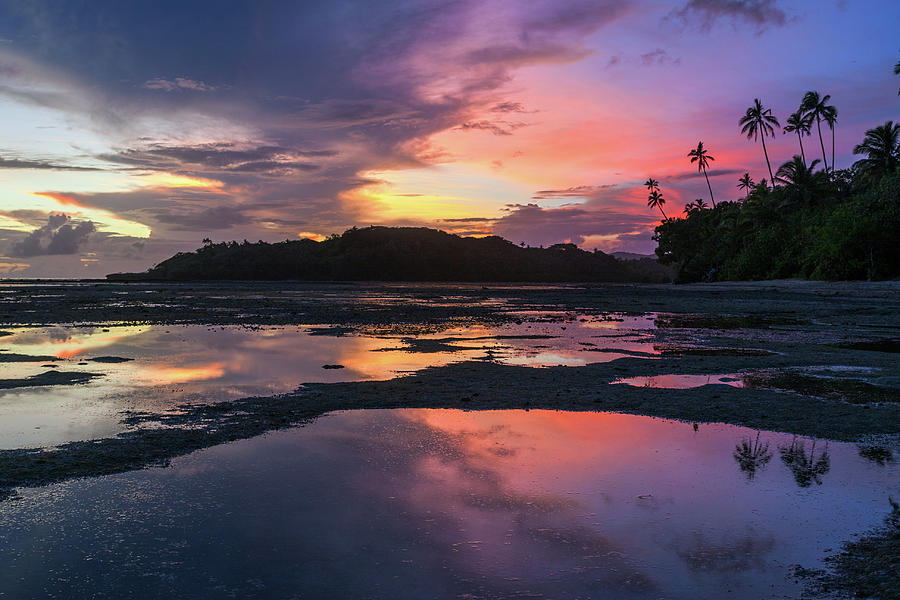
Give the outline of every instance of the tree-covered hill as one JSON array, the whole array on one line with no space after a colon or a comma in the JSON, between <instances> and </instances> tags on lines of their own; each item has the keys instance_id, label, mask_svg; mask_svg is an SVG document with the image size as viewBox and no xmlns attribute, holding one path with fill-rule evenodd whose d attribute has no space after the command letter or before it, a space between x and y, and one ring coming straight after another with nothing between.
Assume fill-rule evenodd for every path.
<instances>
[{"instance_id":1,"label":"tree-covered hill","mask_svg":"<svg viewBox=\"0 0 900 600\"><path fill-rule=\"evenodd\" d=\"M209 243L194 252L179 253L143 273L112 274L107 277L114 280L289 280L347 281L358 280L409 281L560 282L564 281L597 282L668 280L668 273L664 271L640 272L601 252L586 252L571 244L559 244L546 248L521 247L496 236L480 238L463 237L428 228L369 227L362 229L354 228L320 242L307 239L274 243Z\"/></svg>"}]
</instances>

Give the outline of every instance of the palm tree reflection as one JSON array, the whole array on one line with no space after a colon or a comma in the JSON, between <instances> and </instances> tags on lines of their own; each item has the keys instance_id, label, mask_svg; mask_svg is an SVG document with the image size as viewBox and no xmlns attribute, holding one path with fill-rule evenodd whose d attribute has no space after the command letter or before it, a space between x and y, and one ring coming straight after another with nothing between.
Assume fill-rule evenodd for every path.
<instances>
[{"instance_id":1,"label":"palm tree reflection","mask_svg":"<svg viewBox=\"0 0 900 600\"><path fill-rule=\"evenodd\" d=\"M747 476L748 480L752 480L755 476L758 470L760 470L770 461L772 456L770 451L768 442L764 443L760 441L760 432L758 432L754 441L749 438L743 439L739 445L736 445L733 456L740 468Z\"/></svg>"},{"instance_id":2,"label":"palm tree reflection","mask_svg":"<svg viewBox=\"0 0 900 600\"><path fill-rule=\"evenodd\" d=\"M790 469L797 484L801 487L809 487L813 482L819 485L823 484L821 477L830 471L830 459L827 441L820 455L816 458L816 443L814 439L808 456L805 450L805 443L795 436L789 446L780 446L779 450L782 462Z\"/></svg>"}]
</instances>

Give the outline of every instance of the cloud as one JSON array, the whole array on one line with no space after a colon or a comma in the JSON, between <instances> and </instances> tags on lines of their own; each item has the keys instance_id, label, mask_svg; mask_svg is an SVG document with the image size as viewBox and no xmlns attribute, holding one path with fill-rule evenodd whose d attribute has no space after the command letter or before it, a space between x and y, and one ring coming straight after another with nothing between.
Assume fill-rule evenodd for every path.
<instances>
[{"instance_id":1,"label":"cloud","mask_svg":"<svg viewBox=\"0 0 900 600\"><path fill-rule=\"evenodd\" d=\"M166 92L183 91L189 91L206 92L213 91L217 88L204 82L177 76L174 80L169 80L158 78L151 79L145 82L141 87L153 90L161 90Z\"/></svg>"},{"instance_id":2,"label":"cloud","mask_svg":"<svg viewBox=\"0 0 900 600\"><path fill-rule=\"evenodd\" d=\"M634 214L612 207L568 206L557 208L543 208L535 204L509 206L506 214L494 222L493 230L496 234L514 242L524 241L531 245L550 245L555 243L570 242L583 247L599 247L604 250L615 249L648 251L652 250L651 235L657 219L648 213ZM626 246L623 242L623 231L629 242Z\"/></svg>"},{"instance_id":3,"label":"cloud","mask_svg":"<svg viewBox=\"0 0 900 600\"><path fill-rule=\"evenodd\" d=\"M154 143L140 149L128 148L117 152L98 155L97 158L111 162L129 165L141 169L166 171L183 169L187 167L197 169L207 173L211 170L244 173L279 174L288 174L295 171L314 171L320 167L316 164L309 162L309 158L323 158L335 156L338 152L326 150L306 150L276 145L240 146L230 142L222 142L186 146Z\"/></svg>"},{"instance_id":4,"label":"cloud","mask_svg":"<svg viewBox=\"0 0 900 600\"><path fill-rule=\"evenodd\" d=\"M506 101L495 105L489 110L492 112L509 113L511 112L522 113L526 112L523 105L517 102L512 102Z\"/></svg>"},{"instance_id":5,"label":"cloud","mask_svg":"<svg viewBox=\"0 0 900 600\"><path fill-rule=\"evenodd\" d=\"M466 122L457 127L461 130L483 130L499 136L505 136L512 135L514 131L528 125L527 123L517 122L513 122L498 120L496 121L482 120Z\"/></svg>"},{"instance_id":6,"label":"cloud","mask_svg":"<svg viewBox=\"0 0 900 600\"><path fill-rule=\"evenodd\" d=\"M577 186L561 189L550 189L537 191L531 198L536 200L545 199L572 198L587 198L595 195L603 190L609 190L618 187L614 184L596 186L586 185Z\"/></svg>"},{"instance_id":7,"label":"cloud","mask_svg":"<svg viewBox=\"0 0 900 600\"><path fill-rule=\"evenodd\" d=\"M681 59L671 57L665 49L658 48L650 52L641 55L640 58L643 66L657 66L669 64L678 65L681 63Z\"/></svg>"},{"instance_id":8,"label":"cloud","mask_svg":"<svg viewBox=\"0 0 900 600\"><path fill-rule=\"evenodd\" d=\"M19 257L28 257L44 255L59 255L74 254L78 252L79 247L96 228L91 221L85 221L73 222L69 216L62 214L49 214L47 224L29 233L24 240L14 244L12 250L12 255Z\"/></svg>"},{"instance_id":9,"label":"cloud","mask_svg":"<svg viewBox=\"0 0 900 600\"><path fill-rule=\"evenodd\" d=\"M679 18L686 23L696 19L702 29L709 29L720 19L729 19L734 23L743 21L755 25L760 31L769 26L784 26L789 20L787 14L776 5L776 0L689 0L681 8L673 11L671 15Z\"/></svg>"},{"instance_id":10,"label":"cloud","mask_svg":"<svg viewBox=\"0 0 900 600\"><path fill-rule=\"evenodd\" d=\"M660 178L662 182L679 182L703 177L703 172L696 170L692 170L684 172L665 176ZM706 174L710 177L729 175L742 175L746 170L733 168L729 169L721 168L723 169L709 169Z\"/></svg>"},{"instance_id":11,"label":"cloud","mask_svg":"<svg viewBox=\"0 0 900 600\"><path fill-rule=\"evenodd\" d=\"M249 220L241 209L227 206L220 206L206 209L201 211L171 210L155 211L151 213L158 222L169 225L175 230L216 230L229 229L236 225L245 223Z\"/></svg>"},{"instance_id":12,"label":"cloud","mask_svg":"<svg viewBox=\"0 0 900 600\"><path fill-rule=\"evenodd\" d=\"M39 170L81 171L100 171L104 169L93 167L86 167L71 165L44 160L4 159L0 157L0 169L16 169Z\"/></svg>"}]
</instances>

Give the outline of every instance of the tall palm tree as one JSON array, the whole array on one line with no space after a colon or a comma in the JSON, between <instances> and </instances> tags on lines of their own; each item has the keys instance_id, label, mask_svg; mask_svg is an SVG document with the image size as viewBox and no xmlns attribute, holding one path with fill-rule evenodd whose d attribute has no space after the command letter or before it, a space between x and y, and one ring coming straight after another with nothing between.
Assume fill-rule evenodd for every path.
<instances>
[{"instance_id":1,"label":"tall palm tree","mask_svg":"<svg viewBox=\"0 0 900 600\"><path fill-rule=\"evenodd\" d=\"M663 216L663 220L667 222L668 218L662 208L665 203L665 200L660 192L658 188L656 189L652 189L649 195L648 200L648 206L652 208L658 208L661 212Z\"/></svg>"},{"instance_id":2,"label":"tall palm tree","mask_svg":"<svg viewBox=\"0 0 900 600\"><path fill-rule=\"evenodd\" d=\"M783 133L797 133L801 151L801 156L805 164L805 153L802 142L802 136L811 134L811 120L805 116L800 109L789 116L783 129Z\"/></svg>"},{"instance_id":3,"label":"tall palm tree","mask_svg":"<svg viewBox=\"0 0 900 600\"><path fill-rule=\"evenodd\" d=\"M745 172L743 177L739 178L739 182L737 186L740 189L746 190L746 197L749 198L749 194L751 190L755 185L750 176L749 172Z\"/></svg>"},{"instance_id":4,"label":"tall palm tree","mask_svg":"<svg viewBox=\"0 0 900 600\"><path fill-rule=\"evenodd\" d=\"M883 124L867 131L863 142L854 147L853 151L854 155L865 155L866 157L854 163L853 168L867 178L876 179L895 170L900 163L900 124L895 124L890 120Z\"/></svg>"},{"instance_id":5,"label":"tall palm tree","mask_svg":"<svg viewBox=\"0 0 900 600\"><path fill-rule=\"evenodd\" d=\"M827 172L828 166L821 130L821 120L831 118L827 115L833 114L836 121L836 108L827 104L830 99L830 95L820 96L818 92L814 91L810 91L805 94L800 107L806 117L816 121L818 133L823 159L823 166Z\"/></svg>"},{"instance_id":6,"label":"tall palm tree","mask_svg":"<svg viewBox=\"0 0 900 600\"><path fill-rule=\"evenodd\" d=\"M836 164L835 163L835 127L837 119L837 111L835 107L831 106L826 108L828 109L824 115L823 118L831 130L832 144L831 167L832 174L834 172Z\"/></svg>"},{"instance_id":7,"label":"tall palm tree","mask_svg":"<svg viewBox=\"0 0 900 600\"><path fill-rule=\"evenodd\" d=\"M652 192L654 189L659 190L659 182L651 177L649 177L647 181L643 184L648 188L648 190Z\"/></svg>"},{"instance_id":8,"label":"tall palm tree","mask_svg":"<svg viewBox=\"0 0 900 600\"><path fill-rule=\"evenodd\" d=\"M703 142L699 141L697 147L689 152L687 156L691 158L690 163L698 162L698 171L703 171L710 192L713 209L716 205L713 195L707 172L708 163L715 160L714 156L709 155L707 150L703 146Z\"/></svg>"},{"instance_id":9,"label":"tall palm tree","mask_svg":"<svg viewBox=\"0 0 900 600\"><path fill-rule=\"evenodd\" d=\"M770 175L770 180L774 182L770 163L765 143L765 136L774 136L774 127L780 127L778 120L771 113L771 109L764 108L758 98L754 100L754 105L747 109L746 114L740 119L739 124L742 128L740 132L746 134L748 139L755 139L759 137L761 141Z\"/></svg>"}]
</instances>

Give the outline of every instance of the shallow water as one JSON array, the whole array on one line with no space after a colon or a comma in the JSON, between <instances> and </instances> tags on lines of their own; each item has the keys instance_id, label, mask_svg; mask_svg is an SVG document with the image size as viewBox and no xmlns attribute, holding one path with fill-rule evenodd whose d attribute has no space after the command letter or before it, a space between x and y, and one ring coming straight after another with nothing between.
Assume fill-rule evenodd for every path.
<instances>
[{"instance_id":1,"label":"shallow water","mask_svg":"<svg viewBox=\"0 0 900 600\"><path fill-rule=\"evenodd\" d=\"M610 383L617 384L623 384L635 387L674 389L689 389L709 385L726 385L740 388L745 386L740 374L731 374L709 374L705 375L687 374L672 374L626 378L618 379Z\"/></svg>"},{"instance_id":2,"label":"shallow water","mask_svg":"<svg viewBox=\"0 0 900 600\"><path fill-rule=\"evenodd\" d=\"M322 326L258 327L186 325L148 325L85 327L20 328L0 339L2 353L46 358L24 362L0 362L0 379L16 379L34 376L49 370L86 372L100 375L86 384L24 387L0 391L0 448L37 447L113 435L124 429L119 423L123 411L160 411L185 402L212 402L242 397L286 393L305 383L388 379L427 368L468 360L482 360L537 367L605 362L626 356L654 357L657 353L648 331L653 325L653 315L631 316L614 313L588 317L544 313L539 321L534 319L502 326L469 325L425 333L373 328L346 331ZM125 362L93 362L98 356L131 359ZM326 365L339 365L343 368L322 368Z\"/></svg>"},{"instance_id":3,"label":"shallow water","mask_svg":"<svg viewBox=\"0 0 900 600\"><path fill-rule=\"evenodd\" d=\"M883 466L861 459L853 445L812 441L725 425L699 425L622 414L511 410L479 412L417 409L343 412L322 417L310 425L211 448L174 460L170 466L22 491L20 498L0 504L0 597L191 598L450 598L779 598L800 592L789 572L792 564L815 567L845 539L879 523L888 509L888 495L897 493L900 470L894 462ZM800 443L810 465L797 459Z\"/></svg>"}]
</instances>

